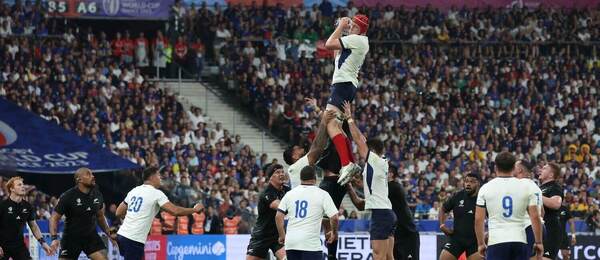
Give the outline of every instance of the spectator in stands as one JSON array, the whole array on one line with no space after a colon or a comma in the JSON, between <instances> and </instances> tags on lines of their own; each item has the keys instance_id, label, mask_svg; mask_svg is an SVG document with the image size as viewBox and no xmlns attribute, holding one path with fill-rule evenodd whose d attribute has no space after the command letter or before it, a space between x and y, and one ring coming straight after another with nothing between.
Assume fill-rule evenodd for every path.
<instances>
[{"instance_id":1,"label":"spectator in stands","mask_svg":"<svg viewBox=\"0 0 600 260\"><path fill-rule=\"evenodd\" d=\"M222 221L215 210L211 205L206 212L206 216L205 220L204 231L205 234L222 234L223 230L222 229L223 226Z\"/></svg>"}]
</instances>

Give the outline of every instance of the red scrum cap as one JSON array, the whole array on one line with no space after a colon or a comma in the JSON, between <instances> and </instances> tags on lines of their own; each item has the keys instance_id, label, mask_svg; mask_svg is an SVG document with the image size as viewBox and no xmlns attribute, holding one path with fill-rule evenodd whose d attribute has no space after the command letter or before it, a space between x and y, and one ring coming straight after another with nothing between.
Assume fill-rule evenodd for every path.
<instances>
[{"instance_id":1,"label":"red scrum cap","mask_svg":"<svg viewBox=\"0 0 600 260\"><path fill-rule=\"evenodd\" d=\"M360 34L362 34L366 33L369 25L369 19L366 15L358 14L353 17L353 23L357 25L360 29Z\"/></svg>"}]
</instances>

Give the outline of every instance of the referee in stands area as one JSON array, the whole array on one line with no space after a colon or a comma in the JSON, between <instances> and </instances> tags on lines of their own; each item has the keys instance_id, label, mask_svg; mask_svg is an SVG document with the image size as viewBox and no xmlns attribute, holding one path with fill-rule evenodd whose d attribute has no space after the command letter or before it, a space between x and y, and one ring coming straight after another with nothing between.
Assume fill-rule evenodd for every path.
<instances>
[{"instance_id":1,"label":"referee in stands area","mask_svg":"<svg viewBox=\"0 0 600 260\"><path fill-rule=\"evenodd\" d=\"M35 219L35 210L32 205L25 200L26 194L25 186L21 177L12 177L6 184L9 196L6 200L0 202L0 260L8 259L19 260L32 259L24 242L23 233L23 229L26 222L28 224L33 235L42 246L47 255L52 255L53 253L50 247L44 240Z\"/></svg>"},{"instance_id":2,"label":"referee in stands area","mask_svg":"<svg viewBox=\"0 0 600 260\"><path fill-rule=\"evenodd\" d=\"M278 242L278 233L275 221L275 217L280 201L288 190L284 185L286 176L282 166L278 164L273 164L268 167L266 172L269 180L267 188L259 195L258 210L258 218L252 232L250 241L247 250L246 260L255 260L268 258L268 252L270 249L279 260L285 259L286 256L284 246Z\"/></svg>"},{"instance_id":3,"label":"referee in stands area","mask_svg":"<svg viewBox=\"0 0 600 260\"><path fill-rule=\"evenodd\" d=\"M117 244L115 239L110 233L108 224L104 215L104 203L102 195L96 187L95 178L90 169L86 168L80 168L75 173L75 178L76 186L70 189L61 195L54 212L50 220L50 232L52 240L52 248L55 252L59 245L57 229L59 222L63 215L66 216L64 229L60 244L59 259L78 259L82 250L91 260L102 260L107 259L106 252L106 246L96 231L96 225L98 224L104 233L112 240L113 244Z\"/></svg>"},{"instance_id":4,"label":"referee in stands area","mask_svg":"<svg viewBox=\"0 0 600 260\"><path fill-rule=\"evenodd\" d=\"M463 252L466 252L467 259L472 260L483 259L478 253L477 243L474 226L476 202L481 180L478 174L471 173L466 175L464 182L465 189L452 195L440 208L439 216L440 230L449 238L447 242L444 246L440 256L440 260L455 260L459 258ZM452 210L454 218L454 229L452 230L445 226L446 216Z\"/></svg>"}]
</instances>

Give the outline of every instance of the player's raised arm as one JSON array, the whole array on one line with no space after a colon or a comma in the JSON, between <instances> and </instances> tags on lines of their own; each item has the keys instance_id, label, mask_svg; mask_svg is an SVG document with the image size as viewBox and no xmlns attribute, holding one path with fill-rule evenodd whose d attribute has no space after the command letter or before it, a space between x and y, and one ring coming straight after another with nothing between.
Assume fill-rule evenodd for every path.
<instances>
[{"instance_id":1,"label":"player's raised arm","mask_svg":"<svg viewBox=\"0 0 600 260\"><path fill-rule=\"evenodd\" d=\"M351 19L347 17L342 17L344 18L340 18L337 26L333 33L332 33L328 39L325 44L325 48L329 50L339 50L343 48L340 40L343 31L350 28L351 23Z\"/></svg>"},{"instance_id":2,"label":"player's raised arm","mask_svg":"<svg viewBox=\"0 0 600 260\"><path fill-rule=\"evenodd\" d=\"M353 140L357 145L359 156L364 159L367 158L368 153L369 151L368 147L366 143L366 139L355 124L353 119L352 116L351 104L345 100L344 105L344 113L347 119L352 137Z\"/></svg>"},{"instance_id":3,"label":"player's raised arm","mask_svg":"<svg viewBox=\"0 0 600 260\"><path fill-rule=\"evenodd\" d=\"M201 212L204 208L200 203L196 204L193 208L187 208L178 206L170 202L167 202L160 208L170 213L175 216L186 216L194 214L192 213L197 213Z\"/></svg>"}]
</instances>

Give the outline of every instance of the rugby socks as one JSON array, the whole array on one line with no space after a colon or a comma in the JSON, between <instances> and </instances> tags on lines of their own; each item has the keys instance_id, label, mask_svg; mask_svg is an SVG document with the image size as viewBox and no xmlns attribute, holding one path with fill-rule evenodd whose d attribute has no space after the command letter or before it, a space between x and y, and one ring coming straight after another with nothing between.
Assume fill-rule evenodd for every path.
<instances>
[{"instance_id":1,"label":"rugby socks","mask_svg":"<svg viewBox=\"0 0 600 260\"><path fill-rule=\"evenodd\" d=\"M349 161L353 163L355 162L355 160L353 156L352 148L352 144L350 138L345 138L346 144L347 150L348 148Z\"/></svg>"},{"instance_id":2,"label":"rugby socks","mask_svg":"<svg viewBox=\"0 0 600 260\"><path fill-rule=\"evenodd\" d=\"M334 142L335 147L340 159L341 166L343 167L349 164L350 162L350 156L348 145L349 141L347 137L343 134L340 133L332 138L333 144Z\"/></svg>"}]
</instances>

